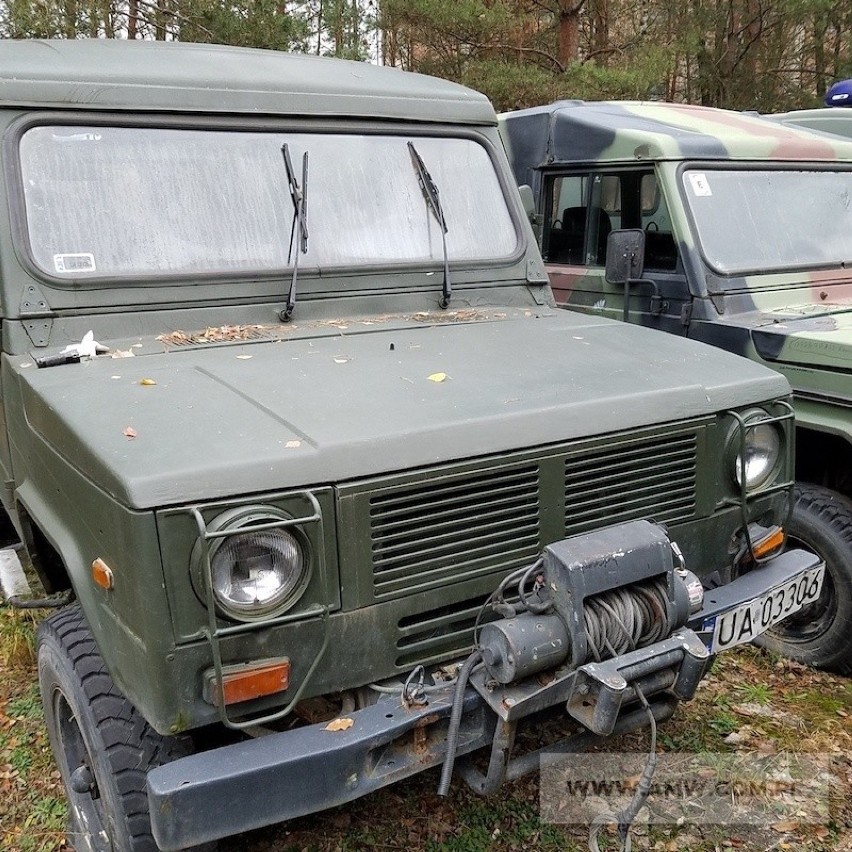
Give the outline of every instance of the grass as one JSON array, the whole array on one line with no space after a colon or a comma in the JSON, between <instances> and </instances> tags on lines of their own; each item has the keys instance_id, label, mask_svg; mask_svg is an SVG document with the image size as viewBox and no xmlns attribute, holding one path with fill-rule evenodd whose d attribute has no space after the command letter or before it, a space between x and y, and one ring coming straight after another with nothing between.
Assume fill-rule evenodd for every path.
<instances>
[{"instance_id":1,"label":"grass","mask_svg":"<svg viewBox=\"0 0 852 852\"><path fill-rule=\"evenodd\" d=\"M657 852L725 852L729 849L764 852L852 850L852 680L815 672L747 646L721 656L692 701L681 706L673 719L660 728L659 748L668 752L706 752L723 755L758 755L786 752L836 753L848 761L847 774L850 784L833 792L833 808L828 818L813 824L792 820L767 829L763 836L746 836L738 826L636 826L632 848ZM534 849L549 852L579 852L587 849L587 828L542 823L539 818L539 780L537 775L506 786L492 798L479 798L456 780L447 799L437 797L438 771L433 769L345 806L221 842L219 852L355 852L374 849L420 852L511 852ZM0 848L6 852L59 852L63 850L66 809L62 788L50 754L37 687L33 647L38 614L15 612L0 608ZM636 732L606 744L607 751L642 752L647 748L648 732ZM601 852L617 849L615 834L602 835Z\"/></svg>"},{"instance_id":2,"label":"grass","mask_svg":"<svg viewBox=\"0 0 852 852\"><path fill-rule=\"evenodd\" d=\"M57 852L63 845L67 810L59 775L54 765L44 724L35 670L35 629L42 614L34 612L16 612L3 607L0 611L0 848L9 852Z\"/></svg>"}]
</instances>

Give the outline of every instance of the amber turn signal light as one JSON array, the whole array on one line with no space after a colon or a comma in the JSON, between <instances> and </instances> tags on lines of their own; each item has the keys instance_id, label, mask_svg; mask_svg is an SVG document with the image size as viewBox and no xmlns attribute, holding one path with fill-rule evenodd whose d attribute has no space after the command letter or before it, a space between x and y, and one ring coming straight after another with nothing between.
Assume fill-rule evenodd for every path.
<instances>
[{"instance_id":1,"label":"amber turn signal light","mask_svg":"<svg viewBox=\"0 0 852 852\"><path fill-rule=\"evenodd\" d=\"M752 541L753 547L753 553L755 558L760 558L769 554L781 547L785 539L785 535L782 527L773 527L761 538Z\"/></svg>"},{"instance_id":2,"label":"amber turn signal light","mask_svg":"<svg viewBox=\"0 0 852 852\"><path fill-rule=\"evenodd\" d=\"M235 704L287 690L289 686L290 662L288 657L261 662L234 666L227 666L222 668L222 684L221 693L216 687L215 671L209 670L205 672L204 697L207 702L219 707L223 696L225 705Z\"/></svg>"},{"instance_id":3,"label":"amber turn signal light","mask_svg":"<svg viewBox=\"0 0 852 852\"><path fill-rule=\"evenodd\" d=\"M112 570L101 558L96 558L92 563L92 576L95 583L99 586L108 590L112 588L114 584L114 578Z\"/></svg>"}]
</instances>

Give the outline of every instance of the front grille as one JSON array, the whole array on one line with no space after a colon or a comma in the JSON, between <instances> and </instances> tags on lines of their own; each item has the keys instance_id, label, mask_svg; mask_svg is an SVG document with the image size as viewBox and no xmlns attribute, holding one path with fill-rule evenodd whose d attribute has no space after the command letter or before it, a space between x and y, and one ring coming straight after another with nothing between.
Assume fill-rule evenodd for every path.
<instances>
[{"instance_id":1,"label":"front grille","mask_svg":"<svg viewBox=\"0 0 852 852\"><path fill-rule=\"evenodd\" d=\"M584 440L501 458L482 459L478 470L469 462L463 466L439 468L345 487L340 508L342 527L353 532L369 527L369 537L356 536L343 553L348 565L360 575L359 587L376 602L411 596L412 604L406 615L417 616L418 595L449 586L486 589L494 588L491 580L535 560L543 546L559 539L617 523L644 518L665 523L688 520L696 515L699 489L698 447L706 421L589 440ZM371 574L360 573L367 560Z\"/></svg>"},{"instance_id":2,"label":"front grille","mask_svg":"<svg viewBox=\"0 0 852 852\"><path fill-rule=\"evenodd\" d=\"M426 663L464 654L472 649L473 630L477 615L485 602L485 596L478 597L399 619L398 654L395 665L400 668L407 668L418 663Z\"/></svg>"},{"instance_id":3,"label":"front grille","mask_svg":"<svg viewBox=\"0 0 852 852\"><path fill-rule=\"evenodd\" d=\"M595 452L566 458L565 463L565 536L586 532L605 525L645 518L661 522L669 522L689 517L695 512L696 472L696 434L691 432L678 435L668 435L632 442L624 446L604 447Z\"/></svg>"},{"instance_id":4,"label":"front grille","mask_svg":"<svg viewBox=\"0 0 852 852\"><path fill-rule=\"evenodd\" d=\"M370 503L371 545L375 594L377 599L403 592L407 593L522 565L535 556L539 548L539 465L534 463L440 478L372 497Z\"/></svg>"}]
</instances>

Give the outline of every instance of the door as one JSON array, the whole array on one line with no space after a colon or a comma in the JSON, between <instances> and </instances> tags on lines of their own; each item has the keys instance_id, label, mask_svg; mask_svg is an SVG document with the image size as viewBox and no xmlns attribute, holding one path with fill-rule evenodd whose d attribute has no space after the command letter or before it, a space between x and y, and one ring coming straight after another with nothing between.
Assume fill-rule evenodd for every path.
<instances>
[{"instance_id":1,"label":"door","mask_svg":"<svg viewBox=\"0 0 852 852\"><path fill-rule=\"evenodd\" d=\"M631 286L629 321L685 335L690 298L668 209L653 170L632 168L582 171L550 174L545 181L545 218L542 236L542 248L557 303L575 310L606 315L618 319L623 319L625 287L607 283L604 276L607 238L614 229L641 228L645 233L645 283Z\"/></svg>"}]
</instances>

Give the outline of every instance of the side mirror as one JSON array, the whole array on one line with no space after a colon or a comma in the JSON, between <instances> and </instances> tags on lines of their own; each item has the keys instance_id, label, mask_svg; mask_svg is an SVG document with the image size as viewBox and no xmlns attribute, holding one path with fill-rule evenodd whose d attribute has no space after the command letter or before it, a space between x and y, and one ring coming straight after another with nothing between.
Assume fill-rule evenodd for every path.
<instances>
[{"instance_id":1,"label":"side mirror","mask_svg":"<svg viewBox=\"0 0 852 852\"><path fill-rule=\"evenodd\" d=\"M533 191L529 185L523 184L518 187L521 199L525 213L532 227L536 239L540 244L541 236L541 227L543 220L543 216L536 213Z\"/></svg>"},{"instance_id":2,"label":"side mirror","mask_svg":"<svg viewBox=\"0 0 852 852\"><path fill-rule=\"evenodd\" d=\"M608 235L606 257L605 278L608 283L626 285L630 280L641 279L644 270L645 234L642 229L624 229L613 231Z\"/></svg>"},{"instance_id":3,"label":"side mirror","mask_svg":"<svg viewBox=\"0 0 852 852\"><path fill-rule=\"evenodd\" d=\"M531 223L535 224L535 205L533 192L531 186L525 184L518 187L524 210Z\"/></svg>"}]
</instances>

